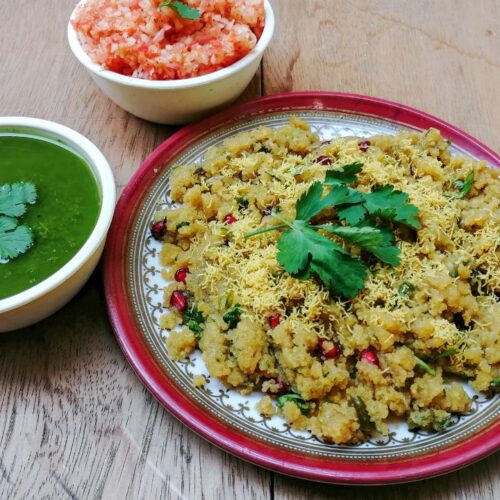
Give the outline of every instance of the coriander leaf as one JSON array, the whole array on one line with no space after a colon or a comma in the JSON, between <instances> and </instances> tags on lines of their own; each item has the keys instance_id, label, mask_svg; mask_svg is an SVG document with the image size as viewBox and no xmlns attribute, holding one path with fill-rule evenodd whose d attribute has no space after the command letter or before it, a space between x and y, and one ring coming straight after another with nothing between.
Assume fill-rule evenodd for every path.
<instances>
[{"instance_id":1,"label":"coriander leaf","mask_svg":"<svg viewBox=\"0 0 500 500\"><path fill-rule=\"evenodd\" d=\"M317 273L322 282L334 293L350 298L356 295L363 287L367 269L365 265L358 259L352 256L341 247L326 237L317 233L303 221L294 221L292 229L283 233L278 242L278 251L277 259L286 271L303 279L310 276L311 271Z\"/></svg>"},{"instance_id":2,"label":"coriander leaf","mask_svg":"<svg viewBox=\"0 0 500 500\"><path fill-rule=\"evenodd\" d=\"M230 329L236 328L241 318L242 311L239 305L237 304L223 315L223 320L228 324Z\"/></svg>"},{"instance_id":3,"label":"coriander leaf","mask_svg":"<svg viewBox=\"0 0 500 500\"><path fill-rule=\"evenodd\" d=\"M407 282L403 282L398 288L398 294L402 296L408 296L408 297L412 296L415 290L415 286L411 283Z\"/></svg>"},{"instance_id":4,"label":"coriander leaf","mask_svg":"<svg viewBox=\"0 0 500 500\"><path fill-rule=\"evenodd\" d=\"M500 377L496 377L490 384L490 388L496 391L499 390L500 390Z\"/></svg>"},{"instance_id":5,"label":"coriander leaf","mask_svg":"<svg viewBox=\"0 0 500 500\"><path fill-rule=\"evenodd\" d=\"M343 185L335 185L325 197L323 200L333 206L361 203L364 199L364 193L353 189Z\"/></svg>"},{"instance_id":6,"label":"coriander leaf","mask_svg":"<svg viewBox=\"0 0 500 500\"><path fill-rule=\"evenodd\" d=\"M202 314L197 307L193 305L193 306L189 307L183 314L184 319L188 321L194 321L198 323L203 323L204 319Z\"/></svg>"},{"instance_id":7,"label":"coriander leaf","mask_svg":"<svg viewBox=\"0 0 500 500\"><path fill-rule=\"evenodd\" d=\"M297 202L296 207L296 220L308 221L324 209L328 207L346 204L353 204L363 201L363 193L352 189L342 185L335 185L326 196L322 197L323 191L323 185L319 182L314 182L301 196Z\"/></svg>"},{"instance_id":8,"label":"coriander leaf","mask_svg":"<svg viewBox=\"0 0 500 500\"><path fill-rule=\"evenodd\" d=\"M347 298L354 298L364 287L364 282L367 272L367 267L358 259L346 253L341 253L337 251L325 253L312 260L311 265L312 271L316 272L320 278L334 294L343 296Z\"/></svg>"},{"instance_id":9,"label":"coriander leaf","mask_svg":"<svg viewBox=\"0 0 500 500\"><path fill-rule=\"evenodd\" d=\"M175 11L179 16L185 19L191 20L195 20L200 19L201 15L199 9L193 8L186 4L180 1L164 0L159 6L159 8L164 7L169 7Z\"/></svg>"},{"instance_id":10,"label":"coriander leaf","mask_svg":"<svg viewBox=\"0 0 500 500\"><path fill-rule=\"evenodd\" d=\"M461 198L465 198L472 188L473 186L474 177L474 173L472 170L467 176L465 180L466 181L459 180L455 181L454 186L460 189L460 196Z\"/></svg>"},{"instance_id":11,"label":"coriander leaf","mask_svg":"<svg viewBox=\"0 0 500 500\"><path fill-rule=\"evenodd\" d=\"M296 220L308 221L322 210L330 205L331 205L330 200L322 199L323 190L323 186L321 182L314 182L307 191L306 191L301 195L296 204Z\"/></svg>"},{"instance_id":12,"label":"coriander leaf","mask_svg":"<svg viewBox=\"0 0 500 500\"><path fill-rule=\"evenodd\" d=\"M279 397L276 402L278 408L283 408L286 402L291 402L295 403L298 407L302 414L309 415L311 408L309 404L305 402L305 400L298 394L291 393L289 394L285 394Z\"/></svg>"},{"instance_id":13,"label":"coriander leaf","mask_svg":"<svg viewBox=\"0 0 500 500\"><path fill-rule=\"evenodd\" d=\"M240 210L243 210L249 207L249 201L247 198L243 197L236 197L235 200L238 204Z\"/></svg>"},{"instance_id":14,"label":"coriander leaf","mask_svg":"<svg viewBox=\"0 0 500 500\"><path fill-rule=\"evenodd\" d=\"M204 328L203 325L204 319L202 314L196 306L192 305L183 313L183 317L185 322L185 326L186 326L194 333L197 338L200 338L200 335Z\"/></svg>"},{"instance_id":15,"label":"coriander leaf","mask_svg":"<svg viewBox=\"0 0 500 500\"><path fill-rule=\"evenodd\" d=\"M337 214L341 220L345 220L349 225L355 225L359 223L364 219L366 214L366 210L362 204L355 204L353 205L344 205L337 208Z\"/></svg>"},{"instance_id":16,"label":"coriander leaf","mask_svg":"<svg viewBox=\"0 0 500 500\"><path fill-rule=\"evenodd\" d=\"M363 163L355 162L344 166L339 169L331 170L327 170L324 185L331 186L341 184L349 184L355 182L357 179L357 174L363 169Z\"/></svg>"},{"instance_id":17,"label":"coriander leaf","mask_svg":"<svg viewBox=\"0 0 500 500\"><path fill-rule=\"evenodd\" d=\"M415 218L419 212L418 208L413 205L407 203L408 195L400 191L395 190L393 186L389 185L385 185L372 191L373 192L364 194L365 202L365 206L369 214L375 216L386 219L390 219L410 226L416 228L420 228L420 222Z\"/></svg>"},{"instance_id":18,"label":"coriander leaf","mask_svg":"<svg viewBox=\"0 0 500 500\"><path fill-rule=\"evenodd\" d=\"M304 221L295 221L293 225L294 229L282 233L277 245L279 251L277 257L278 261L286 271L292 274L296 274L303 271L308 267L310 260L310 254L314 245L314 241L310 241L310 236L309 232L303 232L307 226ZM316 235L311 229L310 232Z\"/></svg>"},{"instance_id":19,"label":"coriander leaf","mask_svg":"<svg viewBox=\"0 0 500 500\"><path fill-rule=\"evenodd\" d=\"M24 225L18 226L16 220L10 217L6 217L0 216L0 259L12 259L27 251L33 245L33 235L30 229Z\"/></svg>"},{"instance_id":20,"label":"coriander leaf","mask_svg":"<svg viewBox=\"0 0 500 500\"><path fill-rule=\"evenodd\" d=\"M3 215L13 217L19 217L25 214L26 210L26 204L32 204L36 202L37 196L36 187L31 183L22 183L7 184L0 186L0 215Z\"/></svg>"},{"instance_id":21,"label":"coriander leaf","mask_svg":"<svg viewBox=\"0 0 500 500\"><path fill-rule=\"evenodd\" d=\"M194 333L195 333L195 336L199 336L196 334L200 334L203 330L203 325L192 320L190 320L186 322L186 326Z\"/></svg>"},{"instance_id":22,"label":"coriander leaf","mask_svg":"<svg viewBox=\"0 0 500 500\"><path fill-rule=\"evenodd\" d=\"M360 247L364 250L370 252L380 260L390 265L394 266L400 264L399 254L401 250L393 244L394 238L392 231L380 228L369 226L358 227L321 225L315 227L337 235Z\"/></svg>"}]
</instances>

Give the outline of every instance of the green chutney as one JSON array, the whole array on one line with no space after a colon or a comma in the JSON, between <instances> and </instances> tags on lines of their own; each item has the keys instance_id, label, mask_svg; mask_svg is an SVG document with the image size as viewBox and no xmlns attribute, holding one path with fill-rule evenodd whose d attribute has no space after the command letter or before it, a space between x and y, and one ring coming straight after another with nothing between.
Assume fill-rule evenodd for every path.
<instances>
[{"instance_id":1,"label":"green chutney","mask_svg":"<svg viewBox=\"0 0 500 500\"><path fill-rule=\"evenodd\" d=\"M19 223L31 227L34 237L34 244L26 253L6 262L0 261L0 300L31 288L53 274L61 268L74 256L87 240L96 224L100 210L101 199L97 181L88 164L80 157L61 144L20 134L0 134L0 185L22 182L31 182L36 186L38 194L36 204L28 205L26 214L19 219Z\"/></svg>"}]
</instances>

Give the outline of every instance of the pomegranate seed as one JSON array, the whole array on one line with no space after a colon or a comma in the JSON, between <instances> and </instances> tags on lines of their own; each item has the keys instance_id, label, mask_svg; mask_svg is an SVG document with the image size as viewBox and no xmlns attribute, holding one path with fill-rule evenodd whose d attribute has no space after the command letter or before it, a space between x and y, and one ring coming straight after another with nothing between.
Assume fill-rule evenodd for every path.
<instances>
[{"instance_id":1,"label":"pomegranate seed","mask_svg":"<svg viewBox=\"0 0 500 500\"><path fill-rule=\"evenodd\" d=\"M280 317L281 317L280 313L276 313L274 314L268 318L268 320L270 327L274 329L275 328L280 324Z\"/></svg>"},{"instance_id":2,"label":"pomegranate seed","mask_svg":"<svg viewBox=\"0 0 500 500\"><path fill-rule=\"evenodd\" d=\"M269 393L275 395L279 395L287 392L289 388L287 384L283 381L282 380L270 379L269 382L273 384L273 387L267 387L267 389L262 391L265 393Z\"/></svg>"},{"instance_id":3,"label":"pomegranate seed","mask_svg":"<svg viewBox=\"0 0 500 500\"><path fill-rule=\"evenodd\" d=\"M184 312L187 308L187 301L186 297L182 291L178 290L177 290L172 293L172 294L170 298L170 305L176 308L181 312Z\"/></svg>"},{"instance_id":4,"label":"pomegranate seed","mask_svg":"<svg viewBox=\"0 0 500 500\"><path fill-rule=\"evenodd\" d=\"M376 352L373 348L369 348L360 352L359 357L360 360L363 360L371 364L378 365L379 365L379 362L378 357Z\"/></svg>"},{"instance_id":5,"label":"pomegranate seed","mask_svg":"<svg viewBox=\"0 0 500 500\"><path fill-rule=\"evenodd\" d=\"M368 140L363 140L358 143L359 148L362 152L366 152L368 148L371 144L372 143Z\"/></svg>"},{"instance_id":6,"label":"pomegranate seed","mask_svg":"<svg viewBox=\"0 0 500 500\"><path fill-rule=\"evenodd\" d=\"M185 284L186 284L186 280L187 274L189 271L189 269L187 268L181 268L177 270L174 276L175 281L184 283Z\"/></svg>"},{"instance_id":7,"label":"pomegranate seed","mask_svg":"<svg viewBox=\"0 0 500 500\"><path fill-rule=\"evenodd\" d=\"M153 224L151 228L151 233L154 239L159 240L161 240L166 233L167 228L166 225L166 220L162 220L164 221L159 221Z\"/></svg>"},{"instance_id":8,"label":"pomegranate seed","mask_svg":"<svg viewBox=\"0 0 500 500\"><path fill-rule=\"evenodd\" d=\"M321 340L319 344L320 350L322 351L322 355L327 359L333 359L339 356L341 352L340 346L336 343L331 341L325 340Z\"/></svg>"},{"instance_id":9,"label":"pomegranate seed","mask_svg":"<svg viewBox=\"0 0 500 500\"><path fill-rule=\"evenodd\" d=\"M238 220L238 219L231 214L229 214L224 217L224 223L228 224L232 224Z\"/></svg>"},{"instance_id":10,"label":"pomegranate seed","mask_svg":"<svg viewBox=\"0 0 500 500\"><path fill-rule=\"evenodd\" d=\"M206 171L201 167L198 167L194 172L194 174L202 176L206 175Z\"/></svg>"},{"instance_id":11,"label":"pomegranate seed","mask_svg":"<svg viewBox=\"0 0 500 500\"><path fill-rule=\"evenodd\" d=\"M328 156L323 156L323 155L316 158L315 162L320 164L323 165L329 165L333 162L332 161Z\"/></svg>"}]
</instances>

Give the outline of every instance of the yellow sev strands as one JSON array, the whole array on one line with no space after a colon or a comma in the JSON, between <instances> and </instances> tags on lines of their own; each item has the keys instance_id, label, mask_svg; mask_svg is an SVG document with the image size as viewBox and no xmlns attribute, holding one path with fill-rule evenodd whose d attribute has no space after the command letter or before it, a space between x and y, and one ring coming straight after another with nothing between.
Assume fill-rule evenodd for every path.
<instances>
[{"instance_id":1,"label":"yellow sev strands","mask_svg":"<svg viewBox=\"0 0 500 500\"><path fill-rule=\"evenodd\" d=\"M391 352L396 345L406 344L429 359L441 352L452 349L446 359L448 368L458 371L480 365L485 374L476 388L484 391L489 384L496 355L487 345L494 331L493 313L500 285L499 262L500 183L496 172L471 159L450 157L447 144L436 129L422 133L404 132L395 137L373 137L368 152L361 151L356 139L336 139L322 146L303 122L293 120L283 135L263 127L227 140L223 146L209 151L203 163L206 177L193 174L199 165L174 169L171 181L173 199L182 205L165 213L175 246L167 242L164 255L175 253L165 264L172 265L168 278L181 266L189 266L188 288L194 295L193 301L206 318L221 318L231 305L239 304L244 314L267 328L269 317L278 312L287 331L311 332L319 338L339 340L345 357L358 352L369 342L383 352ZM273 231L249 239L244 236L257 229L279 223L272 216L263 214L265 208L279 206L281 218L294 220L296 199L315 181L324 179L326 170L359 161L364 165L355 188L364 192L387 183L408 194L410 203L419 207L422 226L412 240L401 228L397 230L402 263L394 268L372 260L364 290L350 302L333 296L315 279L297 280L283 270L276 259L279 231ZM472 170L474 174L474 186L469 196L463 200L454 184L457 179L464 179ZM249 199L250 209L238 210L237 198ZM314 161L321 154L333 159L328 167ZM460 315L466 326L465 332L454 321L454 314ZM231 224L224 223L224 218L229 212L239 220ZM268 147L273 147L272 155L258 152L258 146ZM173 289L183 287L175 282L165 292L166 301ZM401 293L401 286L410 284L412 293ZM350 246L351 254L360 255L359 249ZM187 227L175 228L185 220L190 223ZM470 293L472 284L480 291L475 294ZM482 360L483 352L487 352L488 362ZM280 142L285 135L289 143Z\"/></svg>"}]
</instances>

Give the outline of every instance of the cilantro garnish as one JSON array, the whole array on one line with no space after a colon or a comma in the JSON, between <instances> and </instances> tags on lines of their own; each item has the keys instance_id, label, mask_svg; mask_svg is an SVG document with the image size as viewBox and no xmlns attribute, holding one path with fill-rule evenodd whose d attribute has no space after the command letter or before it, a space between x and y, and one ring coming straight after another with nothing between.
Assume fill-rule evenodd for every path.
<instances>
[{"instance_id":1,"label":"cilantro garnish","mask_svg":"<svg viewBox=\"0 0 500 500\"><path fill-rule=\"evenodd\" d=\"M27 204L35 204L37 197L36 187L30 183L16 183L10 185L8 184L0 186L0 259L4 260L13 259L26 252L33 244L33 234L30 228L24 225L19 225L17 218L23 216L26 212L27 208Z\"/></svg>"},{"instance_id":2,"label":"cilantro garnish","mask_svg":"<svg viewBox=\"0 0 500 500\"><path fill-rule=\"evenodd\" d=\"M465 180L466 181L461 180L457 180L454 182L454 186L458 189L460 190L460 198L465 198L472 188L473 186L474 177L474 173L472 170L467 176Z\"/></svg>"},{"instance_id":3,"label":"cilantro garnish","mask_svg":"<svg viewBox=\"0 0 500 500\"><path fill-rule=\"evenodd\" d=\"M249 206L249 201L247 198L238 196L240 197L236 197L235 200L238 204L239 209L242 210L247 209Z\"/></svg>"},{"instance_id":4,"label":"cilantro garnish","mask_svg":"<svg viewBox=\"0 0 500 500\"><path fill-rule=\"evenodd\" d=\"M159 6L159 8L168 7L172 9L181 17L185 19L191 20L195 20L200 19L201 15L199 9L190 7L190 6L180 1L176 0L164 0Z\"/></svg>"},{"instance_id":5,"label":"cilantro garnish","mask_svg":"<svg viewBox=\"0 0 500 500\"><path fill-rule=\"evenodd\" d=\"M10 185L8 184L0 186L0 215L12 217L20 217L24 215L27 209L26 204L35 204L37 197L36 187L31 183L16 183Z\"/></svg>"},{"instance_id":6,"label":"cilantro garnish","mask_svg":"<svg viewBox=\"0 0 500 500\"><path fill-rule=\"evenodd\" d=\"M276 402L278 408L282 408L286 402L291 402L295 403L303 415L309 415L311 408L309 404L305 402L305 401L300 395L293 393L288 393L290 394L285 394L279 397Z\"/></svg>"},{"instance_id":7,"label":"cilantro garnish","mask_svg":"<svg viewBox=\"0 0 500 500\"><path fill-rule=\"evenodd\" d=\"M239 322L241 317L242 311L239 305L237 304L228 311L223 315L223 320L228 324L231 329L235 328Z\"/></svg>"},{"instance_id":8,"label":"cilantro garnish","mask_svg":"<svg viewBox=\"0 0 500 500\"><path fill-rule=\"evenodd\" d=\"M346 165L340 168L341 169L329 170L327 171L325 180L324 185L332 186L338 184L349 184L355 182L357 179L357 174L363 169L363 164L358 162L354 162L354 163Z\"/></svg>"},{"instance_id":9,"label":"cilantro garnish","mask_svg":"<svg viewBox=\"0 0 500 500\"><path fill-rule=\"evenodd\" d=\"M408 296L408 297L412 296L415 291L415 286L411 283L407 282L403 282L398 288L398 294L402 296Z\"/></svg>"},{"instance_id":10,"label":"cilantro garnish","mask_svg":"<svg viewBox=\"0 0 500 500\"><path fill-rule=\"evenodd\" d=\"M189 329L195 333L195 336L199 338L202 331L204 327L203 328L204 319L202 314L197 307L193 305L186 310L183 314L185 324Z\"/></svg>"},{"instance_id":11,"label":"cilantro garnish","mask_svg":"<svg viewBox=\"0 0 500 500\"><path fill-rule=\"evenodd\" d=\"M500 377L496 377L490 384L490 388L496 391L499 390L500 390Z\"/></svg>"},{"instance_id":12,"label":"cilantro garnish","mask_svg":"<svg viewBox=\"0 0 500 500\"><path fill-rule=\"evenodd\" d=\"M399 265L400 261L399 257L400 249L393 244L394 238L393 232L384 228L369 226L340 226L320 225L316 227L337 235L358 246L364 250L371 253L376 256L379 260L392 266Z\"/></svg>"},{"instance_id":13,"label":"cilantro garnish","mask_svg":"<svg viewBox=\"0 0 500 500\"><path fill-rule=\"evenodd\" d=\"M309 279L314 272L332 293L349 298L356 296L364 286L364 282L368 269L364 263L319 231L335 234L375 256L384 263L394 266L400 263L400 250L394 243L394 234L392 230L377 225L375 218L384 219L385 221L419 227L420 223L416 218L419 212L418 208L408 203L408 195L396 190L391 186L384 186L369 193L365 193L348 187L345 183L354 182L362 167L360 163L345 165L342 169L327 171L325 183L315 182L301 195L296 204L296 217L294 221L286 221L274 211L271 215L283 223L275 226L260 229L246 235L250 237L277 229L288 229L281 234L277 244L278 250L277 259L284 269L299 279ZM311 219L326 208L336 208L338 217L345 220L346 225L325 224L316 226L310 224ZM323 197L324 185L331 187L330 191Z\"/></svg>"}]
</instances>

